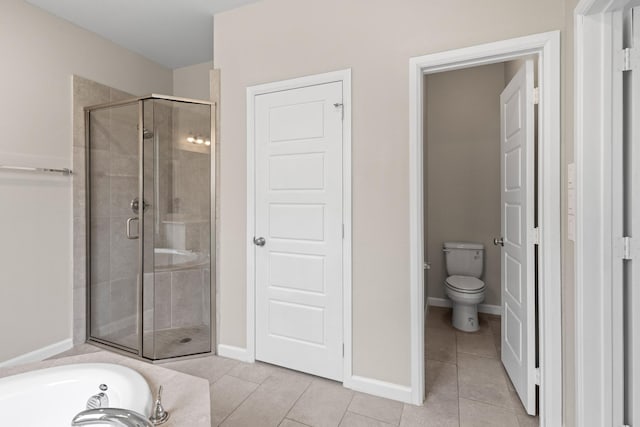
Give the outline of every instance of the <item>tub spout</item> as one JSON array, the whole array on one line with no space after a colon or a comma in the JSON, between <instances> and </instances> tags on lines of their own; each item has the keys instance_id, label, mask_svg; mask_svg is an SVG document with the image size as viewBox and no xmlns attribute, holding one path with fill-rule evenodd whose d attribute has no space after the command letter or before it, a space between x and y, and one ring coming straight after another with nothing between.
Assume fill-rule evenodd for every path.
<instances>
[{"instance_id":1,"label":"tub spout","mask_svg":"<svg viewBox=\"0 0 640 427\"><path fill-rule=\"evenodd\" d=\"M83 411L77 414L73 419L71 425L74 426L81 426L102 425L106 424L117 427L154 427L152 423L145 417L137 412L125 409L115 408L98 408Z\"/></svg>"}]
</instances>

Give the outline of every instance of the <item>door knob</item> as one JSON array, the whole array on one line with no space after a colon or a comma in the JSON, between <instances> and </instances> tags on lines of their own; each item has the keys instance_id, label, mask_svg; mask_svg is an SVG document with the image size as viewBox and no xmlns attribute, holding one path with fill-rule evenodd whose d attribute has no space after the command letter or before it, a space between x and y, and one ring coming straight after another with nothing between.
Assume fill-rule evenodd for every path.
<instances>
[{"instance_id":1,"label":"door knob","mask_svg":"<svg viewBox=\"0 0 640 427\"><path fill-rule=\"evenodd\" d=\"M261 247L265 245L266 241L263 237L257 237L259 238L254 237L253 240L254 244Z\"/></svg>"},{"instance_id":2,"label":"door knob","mask_svg":"<svg viewBox=\"0 0 640 427\"><path fill-rule=\"evenodd\" d=\"M137 197L130 202L130 206L132 210L135 214L139 214L139 209L140 205L139 198ZM143 199L142 203L143 209L143 214L147 209L150 205L147 201Z\"/></svg>"},{"instance_id":3,"label":"door knob","mask_svg":"<svg viewBox=\"0 0 640 427\"><path fill-rule=\"evenodd\" d=\"M502 237L498 238L494 238L493 243L497 246L504 246L504 238Z\"/></svg>"}]
</instances>

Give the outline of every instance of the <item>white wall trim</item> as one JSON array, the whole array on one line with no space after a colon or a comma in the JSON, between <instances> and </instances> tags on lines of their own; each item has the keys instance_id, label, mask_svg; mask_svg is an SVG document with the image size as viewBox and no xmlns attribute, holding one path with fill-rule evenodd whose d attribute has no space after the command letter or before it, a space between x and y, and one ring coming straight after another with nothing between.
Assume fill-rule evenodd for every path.
<instances>
[{"instance_id":1,"label":"white wall trim","mask_svg":"<svg viewBox=\"0 0 640 427\"><path fill-rule=\"evenodd\" d=\"M539 198L541 241L539 254L540 312L540 354L542 382L540 397L540 418L542 426L560 426L562 422L561 268L560 231L561 214L560 205L560 38L558 31L554 31L418 57L410 59L410 218L411 341L411 353L412 403L421 404L424 398L424 342L423 303L424 299L423 210L423 75L500 62L535 53L540 55L540 83L542 90L539 117L540 153L540 191Z\"/></svg>"},{"instance_id":2,"label":"white wall trim","mask_svg":"<svg viewBox=\"0 0 640 427\"><path fill-rule=\"evenodd\" d=\"M73 346L72 338L68 338L58 342L18 356L0 363L0 368L15 366L34 362L38 362L68 350L72 348Z\"/></svg>"},{"instance_id":3,"label":"white wall trim","mask_svg":"<svg viewBox=\"0 0 640 427\"><path fill-rule=\"evenodd\" d=\"M484 304L479 304L477 308L478 312L500 316L502 315L502 307L498 305ZM429 306L445 307L447 308L452 307L452 301L446 298L428 297L427 300Z\"/></svg>"},{"instance_id":4,"label":"white wall trim","mask_svg":"<svg viewBox=\"0 0 640 427\"><path fill-rule=\"evenodd\" d=\"M228 345L222 344L217 345L217 355L223 357L251 363L255 361L250 357L250 356L246 348L244 348Z\"/></svg>"},{"instance_id":5,"label":"white wall trim","mask_svg":"<svg viewBox=\"0 0 640 427\"><path fill-rule=\"evenodd\" d=\"M624 398L623 393L622 341L621 290L622 286L621 269L614 265L616 252L620 251L621 224L615 213L621 203L621 183L613 168L615 152L621 145L620 123L615 121L621 118L621 93L616 93L616 81L621 82L621 75L614 72L614 47L616 42L621 42L622 30L614 25L614 18L620 18L620 12L632 2L628 0L581 0L574 12L575 38L575 84L574 88L575 122L576 201L575 286L575 332L576 424L582 426L623 425Z\"/></svg>"},{"instance_id":6,"label":"white wall trim","mask_svg":"<svg viewBox=\"0 0 640 427\"><path fill-rule=\"evenodd\" d=\"M350 378L351 384L350 388L357 391L398 401L407 402L411 401L412 392L411 387L396 384L360 376L355 375Z\"/></svg>"},{"instance_id":7,"label":"white wall trim","mask_svg":"<svg viewBox=\"0 0 640 427\"><path fill-rule=\"evenodd\" d=\"M255 175L254 171L255 163L255 146L254 125L255 97L262 94L334 82L342 82L343 92L343 109L344 113L343 128L343 220L345 235L343 241L343 326L344 360L343 383L345 387L351 388L352 380L352 221L352 165L351 154L352 148L351 137L352 133L351 118L352 107L351 80L351 69L337 71L248 87L246 96L247 108L247 248L247 323L246 340L247 362L255 362L255 246L252 241L255 231Z\"/></svg>"}]
</instances>

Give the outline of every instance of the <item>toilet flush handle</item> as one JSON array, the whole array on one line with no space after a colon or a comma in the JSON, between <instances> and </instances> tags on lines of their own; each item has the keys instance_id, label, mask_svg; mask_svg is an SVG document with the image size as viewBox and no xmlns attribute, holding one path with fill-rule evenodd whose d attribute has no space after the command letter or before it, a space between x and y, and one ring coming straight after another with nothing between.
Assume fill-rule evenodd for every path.
<instances>
[{"instance_id":1,"label":"toilet flush handle","mask_svg":"<svg viewBox=\"0 0 640 427\"><path fill-rule=\"evenodd\" d=\"M504 238L502 237L498 238L494 238L493 243L497 246L504 246Z\"/></svg>"}]
</instances>

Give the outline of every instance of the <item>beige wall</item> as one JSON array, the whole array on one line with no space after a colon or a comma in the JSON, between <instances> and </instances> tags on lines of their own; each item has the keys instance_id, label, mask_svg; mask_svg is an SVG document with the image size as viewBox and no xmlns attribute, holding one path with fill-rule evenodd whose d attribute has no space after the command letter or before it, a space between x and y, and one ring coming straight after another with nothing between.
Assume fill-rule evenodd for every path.
<instances>
[{"instance_id":1,"label":"beige wall","mask_svg":"<svg viewBox=\"0 0 640 427\"><path fill-rule=\"evenodd\" d=\"M190 98L202 100L208 100L210 96L210 70L213 69L213 61L203 63L179 68L173 70L173 96Z\"/></svg>"},{"instance_id":2,"label":"beige wall","mask_svg":"<svg viewBox=\"0 0 640 427\"><path fill-rule=\"evenodd\" d=\"M429 75L425 77L427 100L427 118L425 126L425 173L427 177L427 196L425 200L425 218L427 245L426 259L432 264L426 275L429 298L446 298L443 285L447 275L445 261L442 250L444 241L466 241L482 243L485 247L485 257L483 279L486 284L484 304L501 305L500 250L491 241L501 233L500 194L500 106L499 97L505 86L505 64L500 63L490 65Z\"/></svg>"},{"instance_id":3,"label":"beige wall","mask_svg":"<svg viewBox=\"0 0 640 427\"><path fill-rule=\"evenodd\" d=\"M532 55L530 56L523 57L510 61L504 62L505 68L505 86L510 82L515 75L524 64L526 60L534 60L534 80L537 85L538 69L538 55Z\"/></svg>"},{"instance_id":4,"label":"beige wall","mask_svg":"<svg viewBox=\"0 0 640 427\"><path fill-rule=\"evenodd\" d=\"M405 385L410 384L409 215L409 163L408 132L409 128L408 69L409 57L524 35L560 29L565 25L563 3L556 0L518 1L505 0L441 2L403 0L392 3L380 0L266 0L215 16L214 30L214 63L221 71L221 173L220 297L220 343L242 347L246 345L246 233L246 87L252 85L351 67L353 76L353 374Z\"/></svg>"},{"instance_id":5,"label":"beige wall","mask_svg":"<svg viewBox=\"0 0 640 427\"><path fill-rule=\"evenodd\" d=\"M4 99L0 104L0 163L9 162L51 167L70 167L72 154L72 74L77 74L132 93L172 92L172 71L19 0L3 0L0 4L0 49L3 67L0 71L0 91ZM5 172L0 175L0 289L0 335L3 341L0 350L0 362L72 337L72 212L71 179L51 176L9 174Z\"/></svg>"}]
</instances>

